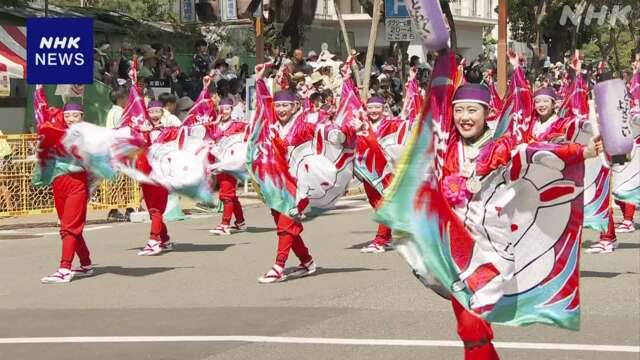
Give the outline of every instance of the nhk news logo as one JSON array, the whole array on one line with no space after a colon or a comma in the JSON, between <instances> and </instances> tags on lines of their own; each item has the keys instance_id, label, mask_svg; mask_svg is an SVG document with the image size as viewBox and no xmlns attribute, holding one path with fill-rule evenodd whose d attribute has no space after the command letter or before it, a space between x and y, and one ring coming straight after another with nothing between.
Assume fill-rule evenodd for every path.
<instances>
[{"instance_id":1,"label":"nhk news logo","mask_svg":"<svg viewBox=\"0 0 640 360\"><path fill-rule=\"evenodd\" d=\"M93 80L93 19L89 18L29 18L27 22L27 83L32 84L90 84Z\"/></svg>"}]
</instances>

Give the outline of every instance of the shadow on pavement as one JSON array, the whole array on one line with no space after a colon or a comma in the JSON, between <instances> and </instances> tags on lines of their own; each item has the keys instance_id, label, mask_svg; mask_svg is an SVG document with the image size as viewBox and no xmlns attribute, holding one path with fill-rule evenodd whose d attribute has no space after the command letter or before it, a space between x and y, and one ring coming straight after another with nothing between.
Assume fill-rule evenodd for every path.
<instances>
[{"instance_id":1,"label":"shadow on pavement","mask_svg":"<svg viewBox=\"0 0 640 360\"><path fill-rule=\"evenodd\" d=\"M237 244L205 244L183 243L175 243L173 252L190 252L213 251L224 251L228 248Z\"/></svg>"},{"instance_id":2,"label":"shadow on pavement","mask_svg":"<svg viewBox=\"0 0 640 360\"><path fill-rule=\"evenodd\" d=\"M94 267L94 276L88 277L87 278L98 276L105 274L113 274L122 276L126 276L139 277L148 276L174 270L178 268L193 268L191 267L133 267L111 266L99 267ZM74 278L74 282L83 278L82 277L78 277Z\"/></svg>"},{"instance_id":3,"label":"shadow on pavement","mask_svg":"<svg viewBox=\"0 0 640 360\"><path fill-rule=\"evenodd\" d=\"M638 243L618 242L618 248L616 249L639 249L640 247L640 243ZM595 242L584 242L582 246L583 249L589 248L591 246L597 243Z\"/></svg>"},{"instance_id":4,"label":"shadow on pavement","mask_svg":"<svg viewBox=\"0 0 640 360\"><path fill-rule=\"evenodd\" d=\"M237 244L205 244L183 243L174 243L174 250L170 251L163 252L155 256L164 256L173 252L189 252L212 251L224 251L228 248ZM141 246L127 249L129 251L137 251L141 250Z\"/></svg>"},{"instance_id":5,"label":"shadow on pavement","mask_svg":"<svg viewBox=\"0 0 640 360\"><path fill-rule=\"evenodd\" d=\"M615 272L608 272L588 271L580 271L580 276L582 277L603 278L613 278L622 275L631 274L636 275L639 273L631 272L625 272L621 273Z\"/></svg>"},{"instance_id":6,"label":"shadow on pavement","mask_svg":"<svg viewBox=\"0 0 640 360\"><path fill-rule=\"evenodd\" d=\"M325 274L342 273L347 273L367 271L386 271L389 269L385 268L375 269L358 267L352 268L332 268L318 267L316 272L313 274L306 277L313 277ZM287 273L291 272L295 270L295 268L292 268L285 271ZM294 280L299 279L299 277L293 277L288 280Z\"/></svg>"},{"instance_id":7,"label":"shadow on pavement","mask_svg":"<svg viewBox=\"0 0 640 360\"><path fill-rule=\"evenodd\" d=\"M252 233L260 233L273 232L276 230L275 227L247 227L247 230L243 232Z\"/></svg>"}]
</instances>

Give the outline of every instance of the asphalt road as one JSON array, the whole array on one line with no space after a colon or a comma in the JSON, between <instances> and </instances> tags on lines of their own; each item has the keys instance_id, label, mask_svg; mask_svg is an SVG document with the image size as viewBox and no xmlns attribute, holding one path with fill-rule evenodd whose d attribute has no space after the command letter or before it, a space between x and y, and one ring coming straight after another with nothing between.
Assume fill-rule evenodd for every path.
<instances>
[{"instance_id":1,"label":"asphalt road","mask_svg":"<svg viewBox=\"0 0 640 360\"><path fill-rule=\"evenodd\" d=\"M427 290L411 276L404 261L393 251L382 254L361 254L358 249L371 240L376 230L366 201L348 201L332 214L306 222L303 236L320 268L315 276L267 285L258 284L256 279L272 265L275 257L276 237L268 211L260 206L246 209L250 231L226 237L209 236L208 232L219 220L219 214L169 224L170 233L177 244L176 251L155 257L140 257L135 254L148 237L148 224L124 224L89 226L85 235L96 267L96 275L60 285L42 285L38 280L56 269L60 250L60 242L55 228L0 231L0 282L0 359L122 359L422 359L462 359L462 349L455 332L455 322L449 303ZM583 254L581 260L582 330L575 332L544 326L517 328L494 326L495 340L502 359L640 359L640 232L620 236L621 246L615 253L603 255ZM587 244L597 235L587 230L584 239ZM292 253L288 266L294 266L298 263Z\"/></svg>"}]
</instances>

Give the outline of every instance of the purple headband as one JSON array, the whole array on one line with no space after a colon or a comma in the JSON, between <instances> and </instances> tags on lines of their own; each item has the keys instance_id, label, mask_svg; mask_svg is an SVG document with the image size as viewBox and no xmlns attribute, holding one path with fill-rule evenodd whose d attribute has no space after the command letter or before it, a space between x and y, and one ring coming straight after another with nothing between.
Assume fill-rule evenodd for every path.
<instances>
[{"instance_id":1,"label":"purple headband","mask_svg":"<svg viewBox=\"0 0 640 360\"><path fill-rule=\"evenodd\" d=\"M491 96L489 90L485 85L479 84L470 83L461 86L457 89L453 99L453 104L460 102L473 102L482 104L490 107L490 100Z\"/></svg>"},{"instance_id":2,"label":"purple headband","mask_svg":"<svg viewBox=\"0 0 640 360\"><path fill-rule=\"evenodd\" d=\"M377 96L372 96L374 97L370 97L367 101L367 105L370 104L379 104L383 105L385 103L385 99L383 97Z\"/></svg>"},{"instance_id":3,"label":"purple headband","mask_svg":"<svg viewBox=\"0 0 640 360\"><path fill-rule=\"evenodd\" d=\"M83 112L83 107L81 104L73 103L68 103L64 105L63 110L64 113L73 112Z\"/></svg>"},{"instance_id":4,"label":"purple headband","mask_svg":"<svg viewBox=\"0 0 640 360\"><path fill-rule=\"evenodd\" d=\"M539 89L535 91L533 95L534 99L540 96L540 97L545 96L550 97L553 101L557 100L557 95L555 91L552 87L545 87Z\"/></svg>"},{"instance_id":5,"label":"purple headband","mask_svg":"<svg viewBox=\"0 0 640 360\"><path fill-rule=\"evenodd\" d=\"M219 105L220 106L233 106L233 100L230 98L224 98L220 100Z\"/></svg>"},{"instance_id":6,"label":"purple headband","mask_svg":"<svg viewBox=\"0 0 640 360\"><path fill-rule=\"evenodd\" d=\"M297 101L297 99L296 95L292 92L288 90L284 90L276 93L274 97L274 102L276 103L280 102L281 103L292 103Z\"/></svg>"},{"instance_id":7,"label":"purple headband","mask_svg":"<svg viewBox=\"0 0 640 360\"><path fill-rule=\"evenodd\" d=\"M163 108L163 103L157 100L154 100L149 102L148 109L157 108Z\"/></svg>"}]
</instances>

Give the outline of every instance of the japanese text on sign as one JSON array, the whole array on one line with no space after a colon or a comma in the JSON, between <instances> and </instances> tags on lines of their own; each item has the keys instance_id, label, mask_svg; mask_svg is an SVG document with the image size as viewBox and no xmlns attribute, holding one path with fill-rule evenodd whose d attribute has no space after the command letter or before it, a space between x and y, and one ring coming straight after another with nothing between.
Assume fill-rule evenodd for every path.
<instances>
[{"instance_id":1,"label":"japanese text on sign","mask_svg":"<svg viewBox=\"0 0 640 360\"><path fill-rule=\"evenodd\" d=\"M413 41L416 37L417 30L413 24L412 20L409 18L388 18L385 20L386 36L387 41Z\"/></svg>"}]
</instances>

